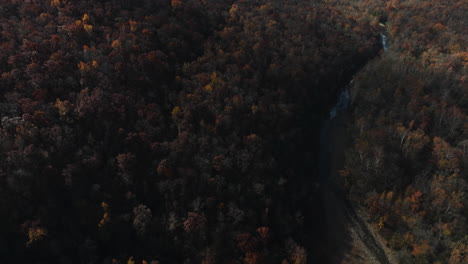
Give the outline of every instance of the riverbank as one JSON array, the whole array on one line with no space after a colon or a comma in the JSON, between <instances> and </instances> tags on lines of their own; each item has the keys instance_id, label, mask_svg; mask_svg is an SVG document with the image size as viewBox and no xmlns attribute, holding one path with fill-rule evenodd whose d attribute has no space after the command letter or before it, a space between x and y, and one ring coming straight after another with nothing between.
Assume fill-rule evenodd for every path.
<instances>
[{"instance_id":1,"label":"riverbank","mask_svg":"<svg viewBox=\"0 0 468 264\"><path fill-rule=\"evenodd\" d=\"M344 88L337 100L336 105L331 108L328 118L322 122L322 126L320 138L321 153L320 156L320 193L323 203L326 232L324 247L329 257L328 263L354 263L358 264L367 263L397 263L391 256L390 250L386 247L373 226L370 226L361 215L365 215L364 210L355 210L352 205L347 199L343 188L344 184L339 172L344 168L345 160L345 151L350 139L347 132L347 123L351 118L351 114L349 110L350 98L349 94L353 84L353 80L351 80L349 85ZM388 47L386 34L380 33L382 50L386 51ZM343 254L333 254L338 251Z\"/></svg>"},{"instance_id":2,"label":"riverbank","mask_svg":"<svg viewBox=\"0 0 468 264\"><path fill-rule=\"evenodd\" d=\"M338 172L344 167L345 155L345 147L350 139L347 135L347 122L351 115L348 111L344 111L332 119L327 120L330 148L334 150L330 154L330 161L329 182L322 187L321 193L324 204L327 227L329 237L327 243L327 248L332 256L329 263L338 264L371 264L380 263L385 264L396 263L373 227L369 225L362 215L363 211L355 209L347 199L342 189L342 179ZM337 250L343 251L342 256L338 257L332 253Z\"/></svg>"}]
</instances>

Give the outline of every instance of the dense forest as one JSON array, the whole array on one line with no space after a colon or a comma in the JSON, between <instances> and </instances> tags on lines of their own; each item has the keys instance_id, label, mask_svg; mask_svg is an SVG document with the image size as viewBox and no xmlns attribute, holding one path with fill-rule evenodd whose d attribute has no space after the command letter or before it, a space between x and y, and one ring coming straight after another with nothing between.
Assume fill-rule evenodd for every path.
<instances>
[{"instance_id":1,"label":"dense forest","mask_svg":"<svg viewBox=\"0 0 468 264\"><path fill-rule=\"evenodd\" d=\"M350 196L355 202L367 208L370 217L390 247L397 251L399 263L468 263L468 213L467 209L468 173L468 85L466 79L468 75L467 30L468 1L431 1L413 0L409 1L389 1L374 7L375 12L384 14L390 40L389 49L380 57L369 63L355 78L352 97L353 105L353 116L349 129L351 143L347 152L346 167L341 172Z\"/></svg>"},{"instance_id":2,"label":"dense forest","mask_svg":"<svg viewBox=\"0 0 468 264\"><path fill-rule=\"evenodd\" d=\"M400 263L468 263L467 167L468 163L467 23L468 1L462 1L291 0L0 0L0 263L92 263L119 264L195 263L298 264L331 262L331 247L327 241L320 177L321 128L342 89L352 81L348 126L346 159L337 184L355 208L363 208L363 217L374 226ZM389 48L383 51L381 36L389 39Z\"/></svg>"}]
</instances>

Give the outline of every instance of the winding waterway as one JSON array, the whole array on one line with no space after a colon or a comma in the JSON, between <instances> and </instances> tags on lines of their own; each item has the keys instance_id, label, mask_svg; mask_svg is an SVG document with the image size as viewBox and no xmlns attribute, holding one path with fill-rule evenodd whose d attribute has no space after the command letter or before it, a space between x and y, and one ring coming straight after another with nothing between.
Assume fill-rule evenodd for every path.
<instances>
[{"instance_id":1,"label":"winding waterway","mask_svg":"<svg viewBox=\"0 0 468 264\"><path fill-rule=\"evenodd\" d=\"M343 133L336 133L335 129L344 129L346 120L341 120L342 119L346 119L346 116L339 116L346 113L350 105L350 90L353 84L353 80L351 80L347 86L343 88L343 89L337 98L336 103L329 111L328 118L322 122L322 126L320 136L320 146L321 150L319 159L320 163L319 168L320 184L326 184L333 180L336 176L337 172L333 170L333 163L332 159L336 156L334 152L345 151L339 147L337 150L336 146L340 140L333 139L333 137L339 136ZM388 45L386 33L384 32L380 33L380 43L384 52L388 49ZM339 117L341 117L340 120L334 120ZM384 25L381 26L385 29Z\"/></svg>"},{"instance_id":2,"label":"winding waterway","mask_svg":"<svg viewBox=\"0 0 468 264\"><path fill-rule=\"evenodd\" d=\"M322 122L320 133L319 176L319 188L324 210L324 235L323 239L324 247L330 256L328 263L342 263L342 259L334 257L334 253L340 250L343 252L352 252L357 249L362 254L366 254L356 261L370 260L374 263L390 264L389 259L380 241L369 229L365 221L355 211L352 205L338 186L340 186L340 179L338 171L344 166L346 140L348 140L346 129L346 125L350 116L349 109L350 103L350 92L355 82L351 79L348 85L344 87L336 99L336 103L332 106ZM380 34L380 43L381 49L385 52L388 48L387 37L385 32Z\"/></svg>"}]
</instances>

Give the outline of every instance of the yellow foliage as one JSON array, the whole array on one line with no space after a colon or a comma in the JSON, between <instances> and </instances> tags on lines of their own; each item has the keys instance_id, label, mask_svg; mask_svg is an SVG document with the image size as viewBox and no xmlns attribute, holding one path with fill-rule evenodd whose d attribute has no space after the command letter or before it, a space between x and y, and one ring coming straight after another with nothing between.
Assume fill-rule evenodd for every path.
<instances>
[{"instance_id":1,"label":"yellow foliage","mask_svg":"<svg viewBox=\"0 0 468 264\"><path fill-rule=\"evenodd\" d=\"M65 116L71 110L72 106L67 100L63 101L57 98L56 101L55 106L58 110L60 116Z\"/></svg>"},{"instance_id":2,"label":"yellow foliage","mask_svg":"<svg viewBox=\"0 0 468 264\"><path fill-rule=\"evenodd\" d=\"M103 225L107 222L103 219L101 219L98 225L98 227L100 227L105 226Z\"/></svg>"},{"instance_id":3,"label":"yellow foliage","mask_svg":"<svg viewBox=\"0 0 468 264\"><path fill-rule=\"evenodd\" d=\"M386 196L387 201L391 201L393 197L393 192L391 191L387 193L387 198Z\"/></svg>"},{"instance_id":4,"label":"yellow foliage","mask_svg":"<svg viewBox=\"0 0 468 264\"><path fill-rule=\"evenodd\" d=\"M89 21L89 15L86 13L85 13L82 18L82 20L85 24L86 23Z\"/></svg>"},{"instance_id":5,"label":"yellow foliage","mask_svg":"<svg viewBox=\"0 0 468 264\"><path fill-rule=\"evenodd\" d=\"M134 257L130 257L128 261L127 260L127 264L135 264L135 262L133 258Z\"/></svg>"},{"instance_id":6,"label":"yellow foliage","mask_svg":"<svg viewBox=\"0 0 468 264\"><path fill-rule=\"evenodd\" d=\"M260 6L259 9L264 11L271 10L271 6L268 4L264 4Z\"/></svg>"},{"instance_id":7,"label":"yellow foliage","mask_svg":"<svg viewBox=\"0 0 468 264\"><path fill-rule=\"evenodd\" d=\"M267 28L271 28L273 26L278 24L277 21L273 20L269 20L268 24L266 26Z\"/></svg>"},{"instance_id":8,"label":"yellow foliage","mask_svg":"<svg viewBox=\"0 0 468 264\"><path fill-rule=\"evenodd\" d=\"M230 8L229 12L231 15L237 12L239 7L238 6L237 4L233 4L231 7L231 10Z\"/></svg>"},{"instance_id":9,"label":"yellow foliage","mask_svg":"<svg viewBox=\"0 0 468 264\"><path fill-rule=\"evenodd\" d=\"M220 88L224 86L224 81L220 78L218 76L216 72L212 72L211 76L210 77L211 80L209 84L208 84L204 87L205 91L211 92L212 91L215 89L216 89Z\"/></svg>"},{"instance_id":10,"label":"yellow foliage","mask_svg":"<svg viewBox=\"0 0 468 264\"><path fill-rule=\"evenodd\" d=\"M463 47L458 43L451 43L453 44L449 44L448 47L451 53L455 53L459 52L463 50Z\"/></svg>"},{"instance_id":11,"label":"yellow foliage","mask_svg":"<svg viewBox=\"0 0 468 264\"><path fill-rule=\"evenodd\" d=\"M378 226L378 230L381 230L384 226L384 218L382 217L379 218Z\"/></svg>"},{"instance_id":12,"label":"yellow foliage","mask_svg":"<svg viewBox=\"0 0 468 264\"><path fill-rule=\"evenodd\" d=\"M227 105L226 107L225 105L224 111L227 113L231 113L233 109L231 106Z\"/></svg>"},{"instance_id":13,"label":"yellow foliage","mask_svg":"<svg viewBox=\"0 0 468 264\"><path fill-rule=\"evenodd\" d=\"M251 134L247 136L247 140L252 141L256 141L258 138L259 137L255 134Z\"/></svg>"},{"instance_id":14,"label":"yellow foliage","mask_svg":"<svg viewBox=\"0 0 468 264\"><path fill-rule=\"evenodd\" d=\"M211 84L209 84L204 87L205 91L212 92L213 90L213 86L212 88Z\"/></svg>"},{"instance_id":15,"label":"yellow foliage","mask_svg":"<svg viewBox=\"0 0 468 264\"><path fill-rule=\"evenodd\" d=\"M450 236L452 233L450 229L450 228L449 224L446 223L442 225L442 230L444 235L446 236Z\"/></svg>"},{"instance_id":16,"label":"yellow foliage","mask_svg":"<svg viewBox=\"0 0 468 264\"><path fill-rule=\"evenodd\" d=\"M459 165L459 158L456 154L455 150L450 146L451 145L441 138L437 137L435 137L433 143L434 141L433 152L433 157L436 158L437 164L438 165L440 169L452 170L453 172Z\"/></svg>"},{"instance_id":17,"label":"yellow foliage","mask_svg":"<svg viewBox=\"0 0 468 264\"><path fill-rule=\"evenodd\" d=\"M135 32L137 29L137 24L139 23L135 22L137 21L131 20L129 22L131 32Z\"/></svg>"},{"instance_id":18,"label":"yellow foliage","mask_svg":"<svg viewBox=\"0 0 468 264\"><path fill-rule=\"evenodd\" d=\"M258 106L256 105L252 105L251 108L252 113L254 113L254 114L258 112Z\"/></svg>"},{"instance_id":19,"label":"yellow foliage","mask_svg":"<svg viewBox=\"0 0 468 264\"><path fill-rule=\"evenodd\" d=\"M177 106L173 108L172 112L172 116L174 117L178 115L181 111L181 108L178 106Z\"/></svg>"},{"instance_id":20,"label":"yellow foliage","mask_svg":"<svg viewBox=\"0 0 468 264\"><path fill-rule=\"evenodd\" d=\"M27 243L28 244L30 244L34 242L42 240L47 234L47 230L43 228L39 227L31 227L30 229L29 227L28 235L29 239Z\"/></svg>"},{"instance_id":21,"label":"yellow foliage","mask_svg":"<svg viewBox=\"0 0 468 264\"><path fill-rule=\"evenodd\" d=\"M91 25L85 24L84 27L85 31L89 33L91 33L93 29L93 26Z\"/></svg>"},{"instance_id":22,"label":"yellow foliage","mask_svg":"<svg viewBox=\"0 0 468 264\"><path fill-rule=\"evenodd\" d=\"M290 257L292 261L293 264L306 264L307 262L307 254L306 250L302 247L298 245L296 245L296 246L293 250Z\"/></svg>"},{"instance_id":23,"label":"yellow foliage","mask_svg":"<svg viewBox=\"0 0 468 264\"><path fill-rule=\"evenodd\" d=\"M97 68L99 65L99 63L95 60L92 61L92 66L93 68Z\"/></svg>"}]
</instances>

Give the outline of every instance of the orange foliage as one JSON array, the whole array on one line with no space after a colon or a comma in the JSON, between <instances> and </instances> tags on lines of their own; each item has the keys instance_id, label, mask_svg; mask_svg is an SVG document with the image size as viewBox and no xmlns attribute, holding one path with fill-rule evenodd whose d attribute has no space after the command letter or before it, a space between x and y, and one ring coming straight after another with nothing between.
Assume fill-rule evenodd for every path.
<instances>
[{"instance_id":1,"label":"orange foliage","mask_svg":"<svg viewBox=\"0 0 468 264\"><path fill-rule=\"evenodd\" d=\"M416 192L411 195L411 196L407 198L411 205L411 208L413 212L419 209L420 205L420 201L422 194L420 191L416 191Z\"/></svg>"},{"instance_id":2,"label":"orange foliage","mask_svg":"<svg viewBox=\"0 0 468 264\"><path fill-rule=\"evenodd\" d=\"M55 7L60 5L61 1L59 0L51 0L51 6L54 6Z\"/></svg>"},{"instance_id":3,"label":"orange foliage","mask_svg":"<svg viewBox=\"0 0 468 264\"><path fill-rule=\"evenodd\" d=\"M428 254L431 250L431 245L430 247L429 241L425 240L424 240L419 244L415 244L413 247L412 255L415 256L419 256Z\"/></svg>"},{"instance_id":4,"label":"orange foliage","mask_svg":"<svg viewBox=\"0 0 468 264\"><path fill-rule=\"evenodd\" d=\"M171 6L174 8L178 8L182 6L183 2L182 0L171 0Z\"/></svg>"},{"instance_id":5,"label":"orange foliage","mask_svg":"<svg viewBox=\"0 0 468 264\"><path fill-rule=\"evenodd\" d=\"M256 252L247 252L245 257L244 259L244 263L247 264L259 264L264 263L263 257L258 253Z\"/></svg>"},{"instance_id":6,"label":"orange foliage","mask_svg":"<svg viewBox=\"0 0 468 264\"><path fill-rule=\"evenodd\" d=\"M257 228L257 231L262 239L265 240L267 240L269 237L269 233L270 229L267 227L259 227L261 228Z\"/></svg>"},{"instance_id":7,"label":"orange foliage","mask_svg":"<svg viewBox=\"0 0 468 264\"><path fill-rule=\"evenodd\" d=\"M111 45L112 48L120 48L121 46L121 42L118 40L114 40Z\"/></svg>"},{"instance_id":8,"label":"orange foliage","mask_svg":"<svg viewBox=\"0 0 468 264\"><path fill-rule=\"evenodd\" d=\"M89 66L84 62L81 61L78 65L78 67L81 72L85 72L85 71L89 70Z\"/></svg>"},{"instance_id":9,"label":"orange foliage","mask_svg":"<svg viewBox=\"0 0 468 264\"><path fill-rule=\"evenodd\" d=\"M195 212L190 212L189 211L188 216L184 222L184 230L187 232L193 232L201 230L204 228L207 220L206 220L205 216L199 213Z\"/></svg>"},{"instance_id":10,"label":"orange foliage","mask_svg":"<svg viewBox=\"0 0 468 264\"><path fill-rule=\"evenodd\" d=\"M458 243L453 249L451 253L451 255L449 259L449 264L464 264L468 263L468 247L467 245L463 243Z\"/></svg>"}]
</instances>

